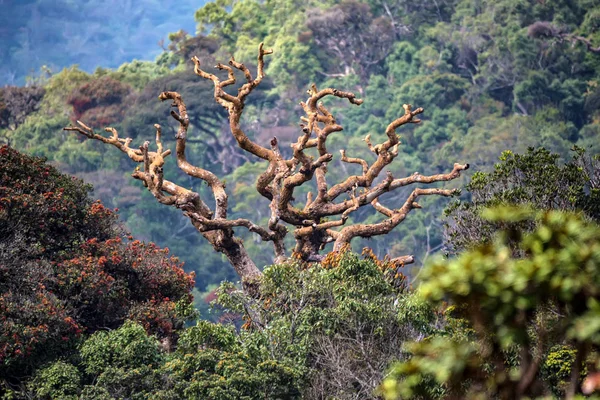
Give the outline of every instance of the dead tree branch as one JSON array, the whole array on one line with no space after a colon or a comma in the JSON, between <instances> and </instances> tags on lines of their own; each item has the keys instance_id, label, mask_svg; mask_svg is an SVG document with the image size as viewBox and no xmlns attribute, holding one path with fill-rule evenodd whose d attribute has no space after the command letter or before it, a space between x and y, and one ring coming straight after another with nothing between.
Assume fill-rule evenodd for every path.
<instances>
[{"instance_id":1,"label":"dead tree branch","mask_svg":"<svg viewBox=\"0 0 600 400\"><path fill-rule=\"evenodd\" d=\"M414 109L409 105L404 105L404 114L390 123L385 131L386 139L383 143L373 145L370 134L365 139L367 146L377 157L371 165L364 159L347 156L345 150L340 150L342 162L361 165L361 175L351 175L341 182L331 184L327 182L328 164L334 159L327 147L327 137L344 130L320 100L329 96L347 100L351 105L359 105L363 102L352 93L330 88L320 90L314 85L309 89L307 101L300 103L305 114L302 118L301 131L297 141L291 145L293 153L290 159L282 158L277 138L273 138L267 147L253 141L243 131L240 122L246 98L264 79L264 56L273 52L259 45L257 74L255 78L247 67L231 58L229 65L217 64L214 68L228 73L225 80L202 69L198 58L193 58L195 74L214 83L214 100L228 111L230 131L241 149L267 162L266 169L257 179L256 190L269 201L270 217L266 228L244 218L228 219L228 196L224 183L212 172L190 163L186 156L186 147L189 118L186 106L179 92L167 91L160 94L160 101L171 101L171 115L178 123L175 154L178 167L189 176L205 182L211 190L215 204L213 210L201 199L199 194L165 179L163 170L165 159L172 152L163 148L160 125L156 124L155 151L151 150L148 140L138 148L131 148L131 139L121 139L114 128L105 128L112 135L107 137L98 134L78 120L77 125L63 128L116 147L141 166L131 175L143 183L159 202L179 208L195 227L211 244L215 250L224 254L236 270L248 290L261 272L249 256L241 240L235 236L234 228L244 228L258 235L264 241L273 243L276 263L285 260L288 256L283 240L291 225L296 243L293 251L295 256L307 261L318 261L326 244L334 242L334 251L343 248L355 237L369 237L387 234L407 217L409 212L420 207L417 201L418 197L431 195L452 196L455 191L438 188L415 188L399 209L388 208L380 203L380 196L398 188L414 184L429 184L456 179L469 164L455 164L452 172L427 176L416 173L408 177L396 179L389 172L375 185L376 180L398 155L400 142L396 130L406 124L419 123L417 116L423 112L423 108ZM369 204L385 218L380 223L366 224L347 224L353 212ZM295 188L314 180L318 192L308 193L306 203L301 207L292 204ZM245 81L233 96L224 89L236 84L236 70L242 73ZM413 256L408 255L394 259L400 264L413 262Z\"/></svg>"}]
</instances>

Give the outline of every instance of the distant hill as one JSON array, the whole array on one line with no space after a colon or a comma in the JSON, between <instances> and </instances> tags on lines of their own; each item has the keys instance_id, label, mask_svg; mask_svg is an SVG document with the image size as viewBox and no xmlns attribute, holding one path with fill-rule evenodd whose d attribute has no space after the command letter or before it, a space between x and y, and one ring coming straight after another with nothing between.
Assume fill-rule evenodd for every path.
<instances>
[{"instance_id":1,"label":"distant hill","mask_svg":"<svg viewBox=\"0 0 600 400\"><path fill-rule=\"evenodd\" d=\"M206 0L180 0L167 4L157 0L0 0L0 86L24 84L27 76L37 75L44 64L54 72L76 63L85 71L92 72L96 67L115 68L125 62L135 59L152 60L162 51L158 43L162 39L166 40L168 33L183 29L191 33L195 32L194 11L205 4Z\"/></svg>"}]
</instances>

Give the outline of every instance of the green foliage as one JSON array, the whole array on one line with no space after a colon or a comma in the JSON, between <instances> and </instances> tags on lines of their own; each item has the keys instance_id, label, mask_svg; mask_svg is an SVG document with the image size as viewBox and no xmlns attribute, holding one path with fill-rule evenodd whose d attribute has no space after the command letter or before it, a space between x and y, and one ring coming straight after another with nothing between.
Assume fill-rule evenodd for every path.
<instances>
[{"instance_id":1,"label":"green foliage","mask_svg":"<svg viewBox=\"0 0 600 400\"><path fill-rule=\"evenodd\" d=\"M508 230L499 235L494 242L478 246L452 260L438 261L425 268L419 292L424 298L435 302L448 301L458 306L473 327L479 340L475 343L451 339L438 339L414 345L412 358L394 369L394 375L383 385L390 398L415 396L420 384L429 378L445 386L450 393L462 393L466 397L484 394L506 398L528 394L541 395L536 377L543 353L554 343L572 343L577 349L577 361L585 360L588 346L598 342L598 317L595 297L600 289L595 272L600 264L600 228L596 224L583 221L579 216L552 211L546 212L533 212L529 210L503 207L486 211L484 216L492 221L515 222L535 220L537 227L530 234L524 234L519 230ZM565 375L564 367L559 361L570 354L551 349L542 368L550 386L556 391ZM522 349L516 365L509 361L514 346ZM527 258L514 258L512 247L516 243ZM555 322L554 312L562 316L559 323ZM437 371L431 367L435 364L439 365Z\"/></svg>"},{"instance_id":2,"label":"green foliage","mask_svg":"<svg viewBox=\"0 0 600 400\"><path fill-rule=\"evenodd\" d=\"M126 84L130 85L137 90L141 90L152 81L166 75L170 72L169 69L154 62L147 61L133 60L133 61L121 64L115 72L108 72L108 75Z\"/></svg>"},{"instance_id":3,"label":"green foliage","mask_svg":"<svg viewBox=\"0 0 600 400\"><path fill-rule=\"evenodd\" d=\"M249 352L245 338L236 336L234 329L200 320L197 325L188 329L181 338L175 357L163 367L172 377L180 381L176 385L185 398L243 399L274 398L298 398L297 374L293 369L270 357L263 352L255 353Z\"/></svg>"},{"instance_id":4,"label":"green foliage","mask_svg":"<svg viewBox=\"0 0 600 400\"><path fill-rule=\"evenodd\" d=\"M406 292L405 277L389 262L378 260L369 251L364 259L350 253L331 253L320 266L305 266L298 264L273 265L265 269L259 298L252 298L228 286L222 288L218 301L225 309L242 314L244 332L241 336L250 354L272 354L284 365L291 365L299 376L303 396L313 398L332 396L343 398L355 396L371 398L387 367L391 362L403 357L402 344L407 339L431 334L435 331L434 324L440 317L435 311Z\"/></svg>"},{"instance_id":5,"label":"green foliage","mask_svg":"<svg viewBox=\"0 0 600 400\"><path fill-rule=\"evenodd\" d=\"M437 398L443 398L454 391L461 392L460 382L466 382L471 378L468 374L472 367L478 367L476 357L477 347L471 342L457 342L444 337L435 337L425 341L406 344L406 350L411 354L407 361L394 366L392 375L385 379L380 389L386 399ZM454 383L457 387L452 387Z\"/></svg>"},{"instance_id":6,"label":"green foliage","mask_svg":"<svg viewBox=\"0 0 600 400\"><path fill-rule=\"evenodd\" d=\"M71 107L65 102L73 90L91 80L91 76L87 73L81 70L76 65L71 67L62 69L60 72L54 74L45 82L44 87L46 91L41 104L41 111L46 115L59 114L66 115L70 115Z\"/></svg>"},{"instance_id":7,"label":"green foliage","mask_svg":"<svg viewBox=\"0 0 600 400\"><path fill-rule=\"evenodd\" d=\"M59 398L64 399L77 399L78 390L81 380L81 374L74 365L61 361L57 361L38 371L30 384L31 390L35 394L37 398L44 399L48 398L51 399Z\"/></svg>"},{"instance_id":8,"label":"green foliage","mask_svg":"<svg viewBox=\"0 0 600 400\"><path fill-rule=\"evenodd\" d=\"M349 253L331 254L320 267L297 264L274 265L267 268L257 297L248 296L230 284L222 285L217 303L223 308L223 322L219 324L203 321L180 332L177 342L159 341L136 322L129 321L114 330L100 330L82 340L76 352L70 358L54 361L38 371L23 394L51 397L61 395L77 398L188 399L281 399L322 398L326 396L376 398L375 390L392 362L406 357L401 344L406 340L432 335L446 330L440 314L407 290L404 276L390 262L378 260L368 251L365 258Z\"/></svg>"},{"instance_id":9,"label":"green foliage","mask_svg":"<svg viewBox=\"0 0 600 400\"><path fill-rule=\"evenodd\" d=\"M146 331L141 325L128 322L114 332L99 331L89 337L82 345L80 351L83 366L86 373L99 376L113 368L132 369L148 366L157 366L161 360L158 343L155 339L146 335Z\"/></svg>"},{"instance_id":10,"label":"green foliage","mask_svg":"<svg viewBox=\"0 0 600 400\"><path fill-rule=\"evenodd\" d=\"M582 211L588 218L599 222L600 215L598 207L600 197L597 176L600 171L598 156L587 155L583 149L575 148L573 158L566 164L559 163L559 154L554 154L543 148L530 149L524 154L516 154L510 151L504 151L491 173L476 172L467 186L470 196L470 201L457 202L448 207L446 211L448 218L446 225L447 244L451 252L455 253L483 242L489 242L496 231L509 227L523 231L532 230L531 219L505 225L501 222L489 221L481 218L480 213L487 207L502 205L524 205L543 210Z\"/></svg>"},{"instance_id":11,"label":"green foliage","mask_svg":"<svg viewBox=\"0 0 600 400\"><path fill-rule=\"evenodd\" d=\"M556 397L563 396L567 387L570 377L572 367L576 357L576 351L569 347L563 345L559 345L551 348L546 356L540 372L542 377L550 386L552 392Z\"/></svg>"},{"instance_id":12,"label":"green foliage","mask_svg":"<svg viewBox=\"0 0 600 400\"><path fill-rule=\"evenodd\" d=\"M297 104L308 84L355 89L365 102L360 108L330 105L345 133L331 137L331 153L342 149L371 163L374 159L361 139L367 134L380 143L388 123L402 114L404 102L424 107L423 124L403 129L396 177L420 173L438 173L451 162L469 162L477 172L468 188L472 202L453 206L450 235L453 253L485 241L488 250L468 259L473 267L426 279L447 281L442 291L464 291L484 306L503 309L485 326L496 332L497 352L515 374L522 362L516 344L537 348L542 327L557 334L542 347L541 377L554 394L563 393L575 346L551 349L572 342L597 340L597 306L584 302L577 328L565 333L551 314L538 311L544 292L543 280L554 274L557 260L538 254L539 281L522 278L531 272L516 259L534 250L522 247L521 236L507 236L507 266L518 272L495 271L493 233L502 227L523 233L541 228L536 219L483 221L478 211L497 204L529 204L535 208L576 210L597 221L599 198L597 159L579 152L569 159L571 145L597 146L599 136L600 60L583 45L530 35L527 27L540 20L600 43L598 10L594 1L472 0L425 2L347 1L343 2L220 0L202 6L196 13L199 35L190 35L175 25L158 61L132 61L113 71L100 68L92 75L73 67L38 80L41 89L15 89L17 102L8 104L4 90L0 105L0 139L30 154L41 155L97 185L95 193L108 205L119 208L128 228L137 236L170 247L197 275L197 290L204 291L236 275L178 212L159 205L143 188L127 183L133 166L111 149L60 131L71 119L80 118L97 129L110 123L137 145L154 137L153 123L162 123L165 146L173 148L173 126L166 122L169 108L155 98L163 90L178 90L188 103L191 122L188 151L192 163L226 174L232 217L255 217L267 206L252 186L264 166L243 156L228 132L223 109L212 101L212 87L189 71L189 57L196 54L208 68L216 57L255 60L258 42L274 49L262 90L254 92L241 123L249 136L263 144L276 134L284 150L297 137L289 127L298 125ZM57 190L45 188L36 196L0 182L0 198L13 197L11 217L0 232L0 259L13 262L3 271L1 306L7 317L0 346L9 369L30 372L49 361L39 396L78 396L82 398L271 398L372 396L390 362L408 359L400 374L408 376L403 387L389 380L385 390L431 397L464 393L496 371L488 342L472 340L477 331L467 306L453 305L442 314L421 297L406 292L407 282L399 272L347 254L322 268L291 264L266 267L259 298L249 298L227 284L220 291L222 321L233 320L242 331L204 322L182 333L182 316L191 315L190 278L183 275L177 262L153 246L115 241L112 225L87 225L112 219L110 211L86 201L80 181L73 181L73 196L39 195ZM1 51L17 78L36 66L24 60L44 60L54 70L75 60L87 71L157 54L151 51L164 25L164 4L146 0L141 3L113 4L110 14L103 14L96 3L58 2L52 6L40 1L21 2L3 21L8 33ZM377 255L415 253L417 267L442 246L441 202L424 200L426 210L415 214L382 241L356 242L355 249L370 245ZM86 372L79 355L64 361L65 378L54 363L58 354L74 354L74 346L88 334L103 327L134 347L148 345L157 362L133 367L113 360L102 374ZM41 185L56 178L54 169L27 169L18 179ZM144 338L136 325L118 328L126 318L137 320L146 330L173 341L161 345L172 353L156 350L154 338ZM267 266L273 261L251 233L242 237L254 259ZM331 183L360 171L335 159L329 165ZM587 272L569 275L556 291L574 292ZM362 210L351 215L352 222L379 222L376 213ZM182 1L168 9L170 18L181 19L192 2ZM536 309L529 325L510 324L515 313L529 312ZM207 191L181 174L172 178L206 197ZM125 44L127 38L138 36L136 28L144 32L143 45L133 50ZM5 240L3 234L22 220L25 234ZM68 51L50 50L68 28ZM49 276L62 282L44 290L35 285ZM14 277L27 276L25 302ZM135 17L126 32L117 28L126 16ZM402 342L410 338L425 340L403 349ZM542 285L540 294L531 294L533 281ZM390 196L385 201L401 205L403 198ZM493 166L499 152L508 149L498 166ZM565 258L567 253L541 241ZM91 353L102 359L101 345ZM60 260L48 260L49 254L60 254ZM176 170L170 160L165 169Z\"/></svg>"},{"instance_id":13,"label":"green foliage","mask_svg":"<svg viewBox=\"0 0 600 400\"><path fill-rule=\"evenodd\" d=\"M291 82L302 85L306 84L315 79L320 62L313 52L311 46L296 39L305 29L306 17L304 13L318 3L294 0L280 0L265 2L261 2L253 0L245 1L224 1L209 2L197 11L195 16L198 24L198 31L222 40L224 47L239 60L250 60L255 58L256 49L259 43L263 41L269 44L279 56L268 65L266 71L275 80L277 93L282 93L284 88L280 84L286 86Z\"/></svg>"},{"instance_id":14,"label":"green foliage","mask_svg":"<svg viewBox=\"0 0 600 400\"><path fill-rule=\"evenodd\" d=\"M223 123L226 116L220 106L211 101L212 87L190 71L189 56L198 55L205 67L231 55L251 66L259 42L275 50L266 66L265 93L254 92L241 123L248 135L262 144L276 134L285 149L294 136L291 126L297 126L297 104L308 84L314 82L320 87L354 88L365 101L360 108L334 103L331 108L346 132L331 139L332 154L343 148L349 155L374 160L361 140L367 133L380 142L388 123L403 113L402 103L425 107L423 123L403 130L398 167L392 172L395 177L418 172L439 173L452 161L469 162L475 170L490 171L499 151L510 149L517 154L541 145L566 159L571 145L596 146L600 132L597 115L598 57L581 46L529 34L528 26L540 20L590 39L594 45L598 39L595 6L588 0L548 2L503 0L474 3L470 0L424 3L366 1L320 2L281 0L264 2L219 0L202 6L195 14L199 35L192 35L177 26L169 36L170 41L157 61L132 61L113 71L100 68L92 76L73 67L38 81L45 89L44 96L15 132L4 130L0 136L19 149L59 162L64 170L81 174L95 184L104 203L120 208L128 227L134 234L173 249L197 273L199 291L234 276L225 261L199 239L191 226L175 212L151 203L152 198L125 180L133 166L119 154L99 144L59 132L70 118L83 118L88 125L114 124L123 136L133 137L135 146L154 136L152 124L163 124L165 146L174 146L167 110L155 97L163 90L178 90L187 101L191 123L188 153L191 162L228 175L249 161L240 151ZM361 241L354 250L370 245L377 255L415 253L416 267L442 246L442 229L435 222L442 211L442 203L431 201L426 210L414 215L389 235L387 243ZM252 215L261 202L248 195L253 185L248 174L235 186L233 218ZM139 10L128 4L123 12L137 17L125 37L154 19L160 3L146 0ZM88 22L99 16L92 3L76 8L59 1L54 8L65 11L69 22L76 11L88 12ZM355 170L334 158L329 169L332 182L343 179ZM244 237L252 256L265 266L273 261L249 235ZM106 39L93 45L113 43L114 32L105 32L106 23L86 28ZM353 222L378 222L376 212L362 211L351 215ZM179 21L188 2L179 2L168 14ZM14 9L48 11L38 1ZM91 62L98 53L115 55L114 51L88 51L82 59ZM124 17L111 15L104 19L115 27ZM38 24L30 32L39 32L46 25ZM189 178L177 175L179 183ZM101 171L109 170L110 181Z\"/></svg>"}]
</instances>

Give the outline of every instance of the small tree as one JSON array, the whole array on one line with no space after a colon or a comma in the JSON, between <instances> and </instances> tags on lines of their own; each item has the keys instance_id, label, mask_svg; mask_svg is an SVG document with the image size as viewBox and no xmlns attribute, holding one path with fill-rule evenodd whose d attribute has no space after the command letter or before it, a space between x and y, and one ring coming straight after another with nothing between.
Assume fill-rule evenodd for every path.
<instances>
[{"instance_id":1,"label":"small tree","mask_svg":"<svg viewBox=\"0 0 600 400\"><path fill-rule=\"evenodd\" d=\"M309 34L315 42L329 57L335 67L343 70L327 76L344 76L358 74L363 84L367 82L370 74L387 55L391 51L396 35L393 24L385 17L375 18L371 13L369 5L353 0L346 0L326 10L315 8L309 11L307 17L307 26L310 30Z\"/></svg>"},{"instance_id":2,"label":"small tree","mask_svg":"<svg viewBox=\"0 0 600 400\"><path fill-rule=\"evenodd\" d=\"M559 161L559 154L554 154L543 148L529 148L526 154L516 154L510 151L503 152L498 163L490 173L476 172L466 188L470 195L469 201L456 201L445 210L447 217L445 230L447 251L452 254L457 254L484 242L490 242L496 232L509 227L523 231L531 231L535 228L537 221L529 219L517 222L491 221L481 217L482 210L500 205L523 205L542 210L554 210L580 212L587 218L600 223L600 155L589 155L582 148L575 147L573 158L563 165Z\"/></svg>"},{"instance_id":3,"label":"small tree","mask_svg":"<svg viewBox=\"0 0 600 400\"><path fill-rule=\"evenodd\" d=\"M305 261L317 261L323 259L319 254L328 243L334 242L334 250L340 250L356 237L369 237L386 234L403 221L411 210L421 207L416 200L421 196L433 195L452 196L456 191L436 188L415 188L399 209L393 209L382 205L378 198L385 193L415 183L432 183L456 179L462 171L468 168L469 164L454 164L453 170L449 173L426 176L416 173L408 177L396 179L388 172L383 179L377 180L383 171L398 155L399 140L396 129L405 124L421 122L416 116L423 112L423 108L414 109L409 105L404 105L405 114L390 123L385 132L387 139L382 143L373 145L368 134L364 141L377 158L371 165L364 159L348 157L344 150L340 150L342 162L359 165L363 172L331 186L326 179L328 163L334 158L327 148L327 138L333 133L344 130L320 100L328 96L346 99L352 104L359 105L363 102L352 93L330 88L320 90L314 85L310 88L308 101L300 103L306 115L302 117L301 134L292 147L292 158L285 158L280 151L276 136L267 147L255 142L246 135L240 122L247 97L264 79L264 57L273 51L263 49L262 42L259 47L257 75L254 79L248 68L232 58L227 65L218 63L216 69L228 72L225 80L203 70L197 57L192 58L195 74L214 83L214 99L228 111L230 130L241 149L269 163L256 182L256 190L270 202L270 217L267 228L246 219L228 219L228 198L224 182L211 172L191 164L186 157L187 132L190 120L185 103L178 92L167 91L160 94L158 99L173 101L171 115L180 124L176 136L176 155L178 167L188 175L205 182L210 188L214 197L215 206L212 210L198 193L165 179L163 168L167 156L171 154L171 150L163 147L160 125L156 124L156 151L150 151L148 140L137 149L130 147L132 140L120 138L115 128L104 128L112 136L106 137L98 134L79 120L76 125L64 128L116 147L142 166L131 175L142 182L160 203L180 208L198 231L211 243L215 250L226 256L246 286L262 274L249 256L241 240L235 236L233 228L244 227L260 236L263 241L272 242L277 263L289 257L284 240L289 230L284 223L294 227L293 233L296 243L292 254ZM351 212L370 204L386 218L382 222L371 224L345 225ZM293 205L295 189L315 179L318 193L309 192L303 206ZM234 69L241 71L246 81L238 90L237 95L228 94L224 89L236 83ZM396 258L399 263L413 262L412 255ZM314 157L307 153L311 149L316 149L317 153Z\"/></svg>"},{"instance_id":4,"label":"small tree","mask_svg":"<svg viewBox=\"0 0 600 400\"><path fill-rule=\"evenodd\" d=\"M0 129L4 129L15 130L21 124L22 124L27 116L38 109L41 100L45 92L43 88L34 86L30 87L21 87L7 86L0 89Z\"/></svg>"}]
</instances>

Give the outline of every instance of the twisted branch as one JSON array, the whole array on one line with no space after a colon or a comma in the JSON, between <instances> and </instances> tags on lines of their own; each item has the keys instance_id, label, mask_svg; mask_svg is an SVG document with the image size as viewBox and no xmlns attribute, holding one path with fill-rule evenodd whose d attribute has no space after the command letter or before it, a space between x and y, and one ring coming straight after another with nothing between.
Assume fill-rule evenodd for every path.
<instances>
[{"instance_id":1,"label":"twisted branch","mask_svg":"<svg viewBox=\"0 0 600 400\"><path fill-rule=\"evenodd\" d=\"M332 134L344 131L333 115L320 101L328 96L346 100L352 105L359 105L363 102L352 93L331 88L319 89L313 84L308 91L309 98L300 104L305 114L302 118L301 131L296 142L292 144L292 156L289 160L282 157L277 138L272 139L269 146L264 146L251 140L241 128L240 121L246 98L264 80L264 56L273 52L264 49L261 42L258 51L258 64L255 78L245 65L231 58L228 65L218 63L215 68L228 74L225 80L203 70L197 57L192 58L195 74L214 83L214 100L228 111L230 131L241 149L267 162L266 169L257 179L256 189L269 203L270 216L266 228L244 218L228 219L228 198L224 183L213 172L191 164L186 158L186 149L189 120L186 106L179 93L171 91L162 92L159 97L162 101L171 100L171 115L179 124L176 136L176 158L178 167L189 176L205 182L210 188L215 201L214 211L197 194L164 178L164 159L172 153L163 149L161 126L156 124L155 151L151 151L149 140L138 148L131 148L131 139L121 139L114 128L105 128L112 135L107 137L98 134L81 122L65 129L116 147L141 166L131 175L143 183L159 202L179 208L195 227L215 248L229 259L248 289L260 272L247 253L242 242L234 234L234 228L244 228L257 235L264 241L273 243L276 263L286 259L284 239L288 232L286 224L292 225L296 255L307 261L318 261L322 258L319 254L328 243L334 242L334 250L347 246L354 237L370 237L388 233L404 220L412 209L420 208L416 198L429 195L452 196L456 191L436 188L415 188L399 209L383 206L379 199L382 194L412 184L428 184L456 179L469 164L455 164L452 172L427 176L416 173L408 177L396 179L388 172L384 179L374 184L383 171L398 155L400 142L396 130L406 124L421 122L417 117L424 109L404 105L404 114L389 124L385 131L386 141L373 145L370 134L365 137L366 146L378 157L371 165L361 158L347 156L345 150L340 150L341 162L360 165L362 170L361 175L352 175L330 187L327 181L328 164L333 160L333 155L327 149L327 140ZM382 222L370 224L348 224L350 214L369 203L384 218ZM302 207L293 206L294 189L314 179L317 189L316 194L309 192ZM224 90L235 84L237 71L243 75L245 81L233 95ZM404 256L392 260L400 265L413 262L414 256Z\"/></svg>"}]
</instances>

